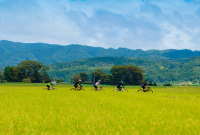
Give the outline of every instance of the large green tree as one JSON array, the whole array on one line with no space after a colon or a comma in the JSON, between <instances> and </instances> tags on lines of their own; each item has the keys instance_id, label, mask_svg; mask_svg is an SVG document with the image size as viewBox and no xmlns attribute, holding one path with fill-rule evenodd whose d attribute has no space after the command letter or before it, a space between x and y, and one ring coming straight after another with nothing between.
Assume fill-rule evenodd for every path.
<instances>
[{"instance_id":1,"label":"large green tree","mask_svg":"<svg viewBox=\"0 0 200 135\"><path fill-rule=\"evenodd\" d=\"M23 79L30 78L31 82L43 82L45 79L45 81L49 79L49 77L47 73L46 74L46 70L50 69L49 68L45 66L44 66L42 62L38 62L31 60L29 61L23 61L20 63L19 64L17 68L19 69L19 80L22 81Z\"/></svg>"},{"instance_id":2,"label":"large green tree","mask_svg":"<svg viewBox=\"0 0 200 135\"><path fill-rule=\"evenodd\" d=\"M113 83L116 84L120 82L122 80L127 83L133 85L137 85L141 84L141 83L144 78L143 72L144 74L144 72L145 71L140 68L136 66L132 65L119 65L115 66L111 68L111 72L113 76Z\"/></svg>"},{"instance_id":3,"label":"large green tree","mask_svg":"<svg viewBox=\"0 0 200 135\"><path fill-rule=\"evenodd\" d=\"M92 77L92 81L91 79L92 83L93 81L96 82L99 80L100 80L104 77L102 76L105 76L105 72L103 72L103 69L95 69L95 71L91 72Z\"/></svg>"},{"instance_id":4,"label":"large green tree","mask_svg":"<svg viewBox=\"0 0 200 135\"><path fill-rule=\"evenodd\" d=\"M112 81L113 77L112 75L108 73L109 74L106 74L102 75L100 79L102 80L102 83L107 84L111 84L111 79Z\"/></svg>"},{"instance_id":5,"label":"large green tree","mask_svg":"<svg viewBox=\"0 0 200 135\"><path fill-rule=\"evenodd\" d=\"M75 74L73 77L73 82L74 82L78 81L81 77L80 78L80 74Z\"/></svg>"},{"instance_id":6,"label":"large green tree","mask_svg":"<svg viewBox=\"0 0 200 135\"><path fill-rule=\"evenodd\" d=\"M42 76L42 81L45 82L45 83L50 81L51 80L48 73L47 74L47 70L49 70L49 67L43 66L42 67L40 70L40 72Z\"/></svg>"},{"instance_id":7,"label":"large green tree","mask_svg":"<svg viewBox=\"0 0 200 135\"><path fill-rule=\"evenodd\" d=\"M12 74L11 72L12 77L12 81L15 82L19 82L19 77L18 79L19 75L19 71L18 67L16 67L12 66L11 68Z\"/></svg>"},{"instance_id":8,"label":"large green tree","mask_svg":"<svg viewBox=\"0 0 200 135\"><path fill-rule=\"evenodd\" d=\"M113 77L111 74L107 73L105 73L103 69L96 69L95 71L91 72L90 76L91 74L92 76L92 80L90 81L95 82L93 81L98 82L96 81L101 80L101 83L110 84Z\"/></svg>"},{"instance_id":9,"label":"large green tree","mask_svg":"<svg viewBox=\"0 0 200 135\"><path fill-rule=\"evenodd\" d=\"M13 80L12 75L12 68L10 66L6 66L4 69L4 76L6 81L8 82L12 82L12 78Z\"/></svg>"},{"instance_id":10,"label":"large green tree","mask_svg":"<svg viewBox=\"0 0 200 135\"><path fill-rule=\"evenodd\" d=\"M82 82L84 82L88 80L89 78L87 73L83 72L81 72L80 75Z\"/></svg>"}]
</instances>

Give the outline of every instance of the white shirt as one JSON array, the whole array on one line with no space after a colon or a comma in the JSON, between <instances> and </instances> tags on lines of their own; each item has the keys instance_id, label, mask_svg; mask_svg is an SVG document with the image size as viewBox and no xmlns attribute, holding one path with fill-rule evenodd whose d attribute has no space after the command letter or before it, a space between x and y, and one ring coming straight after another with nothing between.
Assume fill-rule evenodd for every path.
<instances>
[{"instance_id":1,"label":"white shirt","mask_svg":"<svg viewBox=\"0 0 200 135\"><path fill-rule=\"evenodd\" d=\"M97 82L96 81L95 86L99 85L99 82Z\"/></svg>"}]
</instances>

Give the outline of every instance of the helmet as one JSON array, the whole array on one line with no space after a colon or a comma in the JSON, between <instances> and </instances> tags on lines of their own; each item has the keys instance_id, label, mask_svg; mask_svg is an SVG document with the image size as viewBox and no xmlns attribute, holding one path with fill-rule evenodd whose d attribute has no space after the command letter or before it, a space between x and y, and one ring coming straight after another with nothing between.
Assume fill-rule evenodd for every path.
<instances>
[{"instance_id":1,"label":"helmet","mask_svg":"<svg viewBox=\"0 0 200 135\"><path fill-rule=\"evenodd\" d=\"M124 81L119 81L122 82Z\"/></svg>"},{"instance_id":2,"label":"helmet","mask_svg":"<svg viewBox=\"0 0 200 135\"><path fill-rule=\"evenodd\" d=\"M145 82L148 83L149 83L149 81Z\"/></svg>"},{"instance_id":3,"label":"helmet","mask_svg":"<svg viewBox=\"0 0 200 135\"><path fill-rule=\"evenodd\" d=\"M80 81L81 81L81 79L77 80Z\"/></svg>"},{"instance_id":4,"label":"helmet","mask_svg":"<svg viewBox=\"0 0 200 135\"><path fill-rule=\"evenodd\" d=\"M99 83L101 80L98 80Z\"/></svg>"}]
</instances>

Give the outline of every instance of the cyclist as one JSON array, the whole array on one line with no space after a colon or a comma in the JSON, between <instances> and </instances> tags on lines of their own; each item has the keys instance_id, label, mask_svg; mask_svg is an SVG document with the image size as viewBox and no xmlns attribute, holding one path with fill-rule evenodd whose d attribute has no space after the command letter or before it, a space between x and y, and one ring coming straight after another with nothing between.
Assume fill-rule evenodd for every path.
<instances>
[{"instance_id":1,"label":"cyclist","mask_svg":"<svg viewBox=\"0 0 200 135\"><path fill-rule=\"evenodd\" d=\"M78 84L81 86L80 82L81 84L81 79L78 80L78 81L74 83L74 86L77 91L79 87Z\"/></svg>"},{"instance_id":2,"label":"cyclist","mask_svg":"<svg viewBox=\"0 0 200 135\"><path fill-rule=\"evenodd\" d=\"M97 85L98 85L102 86L100 84L101 80L97 80L99 81L95 83L94 86L97 91L98 91L98 89Z\"/></svg>"},{"instance_id":3,"label":"cyclist","mask_svg":"<svg viewBox=\"0 0 200 135\"><path fill-rule=\"evenodd\" d=\"M54 86L52 82L52 80L49 80L51 81L47 84L48 90L52 90L51 89L50 85L52 85L52 88Z\"/></svg>"},{"instance_id":4,"label":"cyclist","mask_svg":"<svg viewBox=\"0 0 200 135\"><path fill-rule=\"evenodd\" d=\"M123 81L119 81L121 82L117 85L118 90L121 91L122 88L123 87ZM122 87L119 87L121 86L122 84Z\"/></svg>"},{"instance_id":5,"label":"cyclist","mask_svg":"<svg viewBox=\"0 0 200 135\"><path fill-rule=\"evenodd\" d=\"M141 87L143 88L143 92L145 92L146 88L145 86L149 87L148 84L149 83L148 80L145 84L144 82Z\"/></svg>"}]
</instances>

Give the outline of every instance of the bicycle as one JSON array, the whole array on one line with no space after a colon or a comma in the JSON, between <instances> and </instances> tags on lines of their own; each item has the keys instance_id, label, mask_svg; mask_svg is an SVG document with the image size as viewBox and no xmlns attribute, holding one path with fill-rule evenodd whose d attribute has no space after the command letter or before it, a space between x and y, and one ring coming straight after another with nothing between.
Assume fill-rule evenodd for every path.
<instances>
[{"instance_id":1,"label":"bicycle","mask_svg":"<svg viewBox=\"0 0 200 135\"><path fill-rule=\"evenodd\" d=\"M80 86L78 90L77 91L81 91L81 90L85 91L86 90L82 87L84 86ZM70 91L75 90L76 91L76 88L71 88Z\"/></svg>"},{"instance_id":2,"label":"bicycle","mask_svg":"<svg viewBox=\"0 0 200 135\"><path fill-rule=\"evenodd\" d=\"M121 91L127 91L128 93L128 89L125 89L125 87L122 87ZM120 91L117 87L112 91Z\"/></svg>"},{"instance_id":3,"label":"bicycle","mask_svg":"<svg viewBox=\"0 0 200 135\"><path fill-rule=\"evenodd\" d=\"M102 85L98 91L105 91L105 89L103 89ZM95 90L93 91L97 91L97 89L95 88L94 88L89 91Z\"/></svg>"},{"instance_id":4,"label":"bicycle","mask_svg":"<svg viewBox=\"0 0 200 135\"><path fill-rule=\"evenodd\" d=\"M51 90L57 90L59 89L55 88L55 86L51 87L52 89ZM44 88L41 90L49 90L48 88Z\"/></svg>"},{"instance_id":5,"label":"bicycle","mask_svg":"<svg viewBox=\"0 0 200 135\"><path fill-rule=\"evenodd\" d=\"M153 90L149 87L148 86L147 90L142 91L144 90L142 89L140 89L136 92L140 92L141 91L142 92L146 92L153 93Z\"/></svg>"}]
</instances>

